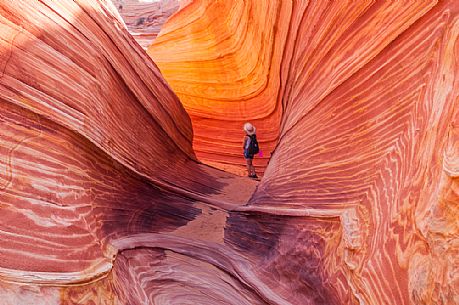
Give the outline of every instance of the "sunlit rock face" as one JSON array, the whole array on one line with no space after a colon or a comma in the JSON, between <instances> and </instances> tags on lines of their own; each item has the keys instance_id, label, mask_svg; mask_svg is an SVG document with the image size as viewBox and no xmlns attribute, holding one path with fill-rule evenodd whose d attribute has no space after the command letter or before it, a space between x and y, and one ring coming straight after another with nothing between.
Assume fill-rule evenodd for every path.
<instances>
[{"instance_id":1,"label":"sunlit rock face","mask_svg":"<svg viewBox=\"0 0 459 305\"><path fill-rule=\"evenodd\" d=\"M242 157L243 125L249 120L259 129L257 134L264 156L255 160L255 164L259 172L263 172L272 151L277 143L282 113L283 113L281 67L292 7L289 1L273 0L275 1L190 1L164 25L160 34L149 48L148 52L157 64L166 79L180 99L192 119L194 134L194 148L198 158L205 163L239 174L244 174L245 162Z\"/></svg>"},{"instance_id":2,"label":"sunlit rock face","mask_svg":"<svg viewBox=\"0 0 459 305\"><path fill-rule=\"evenodd\" d=\"M168 18L178 10L180 6L179 0L112 0L112 1L125 23L129 31L139 44L145 49L149 46L156 37L161 29L162 25L166 22Z\"/></svg>"},{"instance_id":3,"label":"sunlit rock face","mask_svg":"<svg viewBox=\"0 0 459 305\"><path fill-rule=\"evenodd\" d=\"M418 1L414 3L400 3L386 4L363 1L351 5L341 1L314 3L299 1L188 1L163 27L160 35L147 50L185 107L193 122L195 152L201 161L238 174L244 174L244 161L241 157L242 125L247 121L253 122L258 128L258 135L264 154L264 158L256 158L255 163L259 171L263 171L283 129L313 108L345 80L355 73L435 5L437 1Z\"/></svg>"},{"instance_id":4,"label":"sunlit rock face","mask_svg":"<svg viewBox=\"0 0 459 305\"><path fill-rule=\"evenodd\" d=\"M375 2L229 1L182 1L182 10L173 16L149 51L181 100L174 94L157 67L128 32L111 0L4 0L0 2L0 305L23 304L271 304L326 305L351 304L454 305L459 302L458 252L459 152L459 5L458 1ZM248 119L256 124L264 150L273 151L269 164L257 163L266 172L260 183L202 165L197 158L238 172L244 162L240 156L241 124Z\"/></svg>"}]
</instances>

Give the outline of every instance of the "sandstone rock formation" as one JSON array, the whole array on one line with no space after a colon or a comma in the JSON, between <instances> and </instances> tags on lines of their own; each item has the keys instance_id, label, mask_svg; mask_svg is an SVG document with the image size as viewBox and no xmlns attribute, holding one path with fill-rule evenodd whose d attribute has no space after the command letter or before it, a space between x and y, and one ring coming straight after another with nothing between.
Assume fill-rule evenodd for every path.
<instances>
[{"instance_id":1,"label":"sandstone rock formation","mask_svg":"<svg viewBox=\"0 0 459 305\"><path fill-rule=\"evenodd\" d=\"M170 19L149 51L180 99L174 94L151 59L128 32L111 0L0 0L0 227L0 304L352 304L453 305L459 303L459 221L459 3L453 0L404 2L344 1L184 1L181 10ZM256 123L263 146L274 153L257 165L266 172L260 183L203 165L197 159L237 172L240 166L240 126L246 119Z\"/></svg>"},{"instance_id":2,"label":"sandstone rock formation","mask_svg":"<svg viewBox=\"0 0 459 305\"><path fill-rule=\"evenodd\" d=\"M112 0L113 4L115 5L131 34L142 47L146 49L156 37L161 29L162 25L166 22L169 17L179 9L180 5L179 0L163 0L159 1L155 0Z\"/></svg>"},{"instance_id":3,"label":"sandstone rock formation","mask_svg":"<svg viewBox=\"0 0 459 305\"><path fill-rule=\"evenodd\" d=\"M291 11L291 2L275 0L273 1L190 1L163 26L161 33L149 48L148 52L160 68L162 73L189 113L193 123L195 152L201 161L238 174L243 174L245 169L244 161L241 157L241 150L243 134L242 127L246 120L254 123L258 129L258 137L265 156L254 161L259 172L263 172L272 151L277 143L281 119L283 111L281 87L281 67Z\"/></svg>"}]
</instances>

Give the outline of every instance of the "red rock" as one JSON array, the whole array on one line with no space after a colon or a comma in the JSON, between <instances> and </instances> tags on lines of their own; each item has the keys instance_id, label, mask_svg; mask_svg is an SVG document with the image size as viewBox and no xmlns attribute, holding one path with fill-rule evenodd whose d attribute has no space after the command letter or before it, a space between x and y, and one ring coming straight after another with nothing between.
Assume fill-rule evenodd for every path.
<instances>
[{"instance_id":1,"label":"red rock","mask_svg":"<svg viewBox=\"0 0 459 305\"><path fill-rule=\"evenodd\" d=\"M265 173L265 177L251 201L253 205L300 209L313 216L311 220L323 223L316 228L303 230L300 242L284 244L286 237L279 236L274 253L295 253L298 258L333 248L332 252L319 255L320 259L315 266L319 271L312 280L308 269L298 275L316 290L326 290L321 302L336 304L455 304L458 300L458 277L452 274L459 249L452 240L458 240L458 221L457 209L450 206L458 197L454 186L458 177L448 169L451 159L451 135L456 133L459 68L456 58L458 54L458 2L444 1L427 11L421 8L400 10L413 16L419 14L414 24L408 19L387 23L380 20L385 15L394 19L398 14L382 7L374 6L329 49L323 46L313 49L311 44L291 44L292 63L286 73L298 77L294 82L288 83L284 120L280 141ZM266 265L265 270L287 270L284 260ZM311 41L314 37L300 31L293 41ZM289 268L300 270L305 264L298 260ZM339 218L341 230L328 229ZM320 43L331 43L332 37L322 35ZM262 225L259 232L272 232L267 225ZM374 27L373 22L382 22L386 27ZM313 56L318 51L324 57L319 60ZM402 31L396 38L386 34ZM318 234L319 242L310 239ZM446 274L451 280L440 280ZM308 246L298 249L300 243ZM301 297L307 301L309 294ZM339 301L331 301L336 295Z\"/></svg>"},{"instance_id":2,"label":"red rock","mask_svg":"<svg viewBox=\"0 0 459 305\"><path fill-rule=\"evenodd\" d=\"M112 2L91 0L0 1L0 177L0 304L352 304L453 305L459 302L458 252L459 98L459 5L457 1L359 2L217 1L183 1L181 10L170 19L149 50L172 87L167 84L156 65L128 33ZM266 172L260 183L205 166L196 159L238 172L244 161L240 155L241 126L247 119L255 123L267 158L257 165Z\"/></svg>"},{"instance_id":3,"label":"red rock","mask_svg":"<svg viewBox=\"0 0 459 305\"><path fill-rule=\"evenodd\" d=\"M0 4L2 45L0 89L0 124L2 132L0 139L0 172L2 212L0 273L7 279L21 278L15 270L27 272L39 282L52 282L56 272L63 273L55 283L81 281L89 274L100 274L109 270L111 258L107 257L105 244L100 242L115 231L122 221L124 230L135 230L131 226L153 227L153 216L168 219L158 227L164 228L191 220L198 210L189 207L189 200L177 197L171 201L162 195L176 190L178 182L181 194L209 192L209 185L219 185L194 162L195 158L191 146L192 131L189 119L178 100L161 77L157 68L112 15L114 8L101 2L83 1L77 3L72 1L50 2L7 1ZM175 207L178 202L184 210L175 217L167 209L156 212L154 202L164 202L163 207ZM133 216L129 206L139 209ZM50 276L32 272L53 272ZM152 207L151 211L144 210L143 204Z\"/></svg>"}]
</instances>

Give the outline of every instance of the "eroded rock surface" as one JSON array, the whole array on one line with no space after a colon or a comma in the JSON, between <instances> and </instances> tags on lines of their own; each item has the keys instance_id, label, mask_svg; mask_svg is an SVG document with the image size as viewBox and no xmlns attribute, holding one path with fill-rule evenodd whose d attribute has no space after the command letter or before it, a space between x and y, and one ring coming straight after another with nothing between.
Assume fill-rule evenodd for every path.
<instances>
[{"instance_id":1,"label":"eroded rock surface","mask_svg":"<svg viewBox=\"0 0 459 305\"><path fill-rule=\"evenodd\" d=\"M112 0L112 1L125 23L130 33L143 48L146 49L158 35L163 25L168 19L168 18L178 10L180 6L180 0Z\"/></svg>"},{"instance_id":2,"label":"eroded rock surface","mask_svg":"<svg viewBox=\"0 0 459 305\"><path fill-rule=\"evenodd\" d=\"M456 305L459 301L458 251L459 99L459 5L456 1L376 2L230 1L184 1L149 50L180 100L169 87L157 67L128 32L111 0L4 0L0 2L0 304L351 304ZM260 183L200 164L196 158L234 172L241 171L240 142L242 122L253 120L268 157L256 164L266 173Z\"/></svg>"}]
</instances>

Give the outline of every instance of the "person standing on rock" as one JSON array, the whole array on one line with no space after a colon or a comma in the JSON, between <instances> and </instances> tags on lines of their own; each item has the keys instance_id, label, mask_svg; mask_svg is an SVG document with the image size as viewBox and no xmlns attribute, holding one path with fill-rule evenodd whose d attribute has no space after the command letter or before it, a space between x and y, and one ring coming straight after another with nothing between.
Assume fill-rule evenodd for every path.
<instances>
[{"instance_id":1,"label":"person standing on rock","mask_svg":"<svg viewBox=\"0 0 459 305\"><path fill-rule=\"evenodd\" d=\"M253 159L255 154L259 153L258 142L256 136L256 128L250 123L248 122L244 124L243 128L246 134L244 137L243 147L244 151L244 157L246 161L247 165L248 177L253 178L258 178L253 165Z\"/></svg>"}]
</instances>

